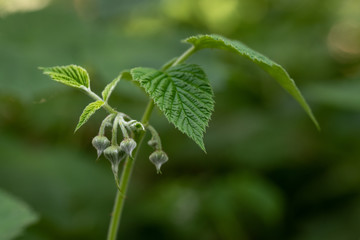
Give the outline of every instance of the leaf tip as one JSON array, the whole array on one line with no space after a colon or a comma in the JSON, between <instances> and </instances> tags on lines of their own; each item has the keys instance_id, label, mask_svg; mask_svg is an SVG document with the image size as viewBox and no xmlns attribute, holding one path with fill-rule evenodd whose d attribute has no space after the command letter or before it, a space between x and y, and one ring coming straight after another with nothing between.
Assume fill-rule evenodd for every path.
<instances>
[{"instance_id":1,"label":"leaf tip","mask_svg":"<svg viewBox=\"0 0 360 240\"><path fill-rule=\"evenodd\" d=\"M207 152L204 146L202 149L205 154L207 154Z\"/></svg>"},{"instance_id":2,"label":"leaf tip","mask_svg":"<svg viewBox=\"0 0 360 240\"><path fill-rule=\"evenodd\" d=\"M78 124L75 129L74 131L74 135L81 126L81 124L79 127L79 124Z\"/></svg>"},{"instance_id":3,"label":"leaf tip","mask_svg":"<svg viewBox=\"0 0 360 240\"><path fill-rule=\"evenodd\" d=\"M307 113L309 117L314 124L316 128L319 132L321 132L321 128L320 125L312 111L310 107L306 102L305 99L304 101L306 105L304 106L303 107Z\"/></svg>"},{"instance_id":4,"label":"leaf tip","mask_svg":"<svg viewBox=\"0 0 360 240\"><path fill-rule=\"evenodd\" d=\"M316 128L318 131L319 132L321 132L321 128L320 125L317 120L313 115L312 118L311 118L313 122L314 123Z\"/></svg>"},{"instance_id":5,"label":"leaf tip","mask_svg":"<svg viewBox=\"0 0 360 240\"><path fill-rule=\"evenodd\" d=\"M195 141L204 153L207 154L207 153L203 140L202 139L200 140L195 140Z\"/></svg>"},{"instance_id":6,"label":"leaf tip","mask_svg":"<svg viewBox=\"0 0 360 240\"><path fill-rule=\"evenodd\" d=\"M39 65L38 70L42 71L43 74L47 75L47 69L49 68L45 67L42 67L40 66Z\"/></svg>"}]
</instances>

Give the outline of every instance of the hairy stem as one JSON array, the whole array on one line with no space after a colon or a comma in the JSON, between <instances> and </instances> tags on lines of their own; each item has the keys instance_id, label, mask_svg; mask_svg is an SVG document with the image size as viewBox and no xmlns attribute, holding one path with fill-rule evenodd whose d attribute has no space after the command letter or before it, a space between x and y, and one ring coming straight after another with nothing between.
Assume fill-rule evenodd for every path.
<instances>
[{"instance_id":1,"label":"hairy stem","mask_svg":"<svg viewBox=\"0 0 360 240\"><path fill-rule=\"evenodd\" d=\"M116 185L119 191L120 191L120 183L118 176L118 172L113 170L113 173ZM123 194L120 192L119 192L119 194Z\"/></svg>"},{"instance_id":2,"label":"hairy stem","mask_svg":"<svg viewBox=\"0 0 360 240\"><path fill-rule=\"evenodd\" d=\"M152 136L152 138L156 141L157 145L157 150L160 149L161 151L162 147L162 146L160 137L155 128L150 125L148 125L147 128L150 132Z\"/></svg>"},{"instance_id":3,"label":"hairy stem","mask_svg":"<svg viewBox=\"0 0 360 240\"><path fill-rule=\"evenodd\" d=\"M136 158L141 144L145 135L145 131L141 131L141 132L135 135L134 139L138 144L133 153L134 158L128 157L126 158L120 181L120 189L117 193L110 223L108 233L107 240L115 240L117 235L119 223L126 195L127 190L133 167ZM153 109L154 104L151 99L146 109L142 118L142 124L147 125Z\"/></svg>"},{"instance_id":4,"label":"hairy stem","mask_svg":"<svg viewBox=\"0 0 360 240\"><path fill-rule=\"evenodd\" d=\"M118 114L115 118L114 123L113 121L112 135L111 144L114 146L118 145L117 144L117 129L118 127L117 122L119 121L119 117Z\"/></svg>"},{"instance_id":5,"label":"hairy stem","mask_svg":"<svg viewBox=\"0 0 360 240\"><path fill-rule=\"evenodd\" d=\"M110 113L119 113L114 109L106 102L96 94L89 89L84 87L82 89L84 90L86 94L95 100L99 100L104 101L104 103L102 107Z\"/></svg>"},{"instance_id":6,"label":"hairy stem","mask_svg":"<svg viewBox=\"0 0 360 240\"><path fill-rule=\"evenodd\" d=\"M122 117L119 122L119 125L120 127L124 138L129 138L128 132L127 131L124 125L123 121L124 121Z\"/></svg>"},{"instance_id":7,"label":"hairy stem","mask_svg":"<svg viewBox=\"0 0 360 240\"><path fill-rule=\"evenodd\" d=\"M172 67L182 63L192 55L196 50L195 46L193 45L179 57L177 59L171 66Z\"/></svg>"},{"instance_id":8,"label":"hairy stem","mask_svg":"<svg viewBox=\"0 0 360 240\"><path fill-rule=\"evenodd\" d=\"M114 114L112 114L108 115L102 122L99 130L99 135L102 136L105 134L105 129L107 126L107 124L111 124L110 122L112 121L115 116Z\"/></svg>"},{"instance_id":9,"label":"hairy stem","mask_svg":"<svg viewBox=\"0 0 360 240\"><path fill-rule=\"evenodd\" d=\"M116 240L117 233L126 195L130 178L135 160L137 157L138 151L140 147L145 135L145 131L141 131L140 133L134 135L134 140L138 143L136 148L134 149L133 154L134 158L128 157L126 158L120 181L120 188L116 196L112 214L108 232L107 240ZM148 124L154 105L153 100L150 100L143 115L141 122L146 127ZM171 66L171 67L179 64L183 62L191 56L197 49L193 46L192 46L180 56L177 59ZM112 108L106 103L102 106L110 112L116 111ZM90 96L97 100L102 100L97 95L91 92ZM161 69L164 71L167 69Z\"/></svg>"}]
</instances>

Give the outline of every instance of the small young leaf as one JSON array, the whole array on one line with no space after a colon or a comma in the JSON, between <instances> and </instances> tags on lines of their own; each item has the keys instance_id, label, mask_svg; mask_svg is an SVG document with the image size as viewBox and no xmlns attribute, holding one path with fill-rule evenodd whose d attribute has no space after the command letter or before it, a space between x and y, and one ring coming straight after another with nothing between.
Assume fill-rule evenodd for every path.
<instances>
[{"instance_id":1,"label":"small young leaf","mask_svg":"<svg viewBox=\"0 0 360 240\"><path fill-rule=\"evenodd\" d=\"M216 48L229 50L236 53L249 59L258 65L264 70L277 80L278 83L297 100L312 120L318 129L320 128L318 123L309 106L294 82L284 68L279 65L265 56L253 50L242 43L238 41L228 39L222 36L213 34L211 35L200 35L189 37L183 41L194 45L197 51L198 50L206 48Z\"/></svg>"},{"instance_id":2,"label":"small young leaf","mask_svg":"<svg viewBox=\"0 0 360 240\"><path fill-rule=\"evenodd\" d=\"M101 108L104 103L104 101L99 100L94 102L93 102L86 106L81 115L79 119L79 121L76 127L75 132L85 123L86 123L91 116L99 109Z\"/></svg>"},{"instance_id":3,"label":"small young leaf","mask_svg":"<svg viewBox=\"0 0 360 240\"><path fill-rule=\"evenodd\" d=\"M208 80L204 72L198 65L192 64L182 64L170 68L166 71L159 71L155 69L147 68L135 68L130 71L134 80L139 82L140 84L150 96L169 121L175 125L180 131L186 134L191 138L205 151L203 140L203 135L210 119L214 107L213 92Z\"/></svg>"},{"instance_id":4,"label":"small young leaf","mask_svg":"<svg viewBox=\"0 0 360 240\"><path fill-rule=\"evenodd\" d=\"M62 66L48 67L44 68L40 67L39 69L43 70L43 73L50 76L53 80L60 82L66 85L78 88L82 88L82 86L88 88L90 87L90 83L89 76L86 70L83 68L79 66L75 65L68 65L66 66Z\"/></svg>"},{"instance_id":5,"label":"small young leaf","mask_svg":"<svg viewBox=\"0 0 360 240\"><path fill-rule=\"evenodd\" d=\"M113 90L116 86L118 82L119 82L121 78L121 73L120 75L107 85L103 91L102 92L102 96L104 101L107 102Z\"/></svg>"}]
</instances>

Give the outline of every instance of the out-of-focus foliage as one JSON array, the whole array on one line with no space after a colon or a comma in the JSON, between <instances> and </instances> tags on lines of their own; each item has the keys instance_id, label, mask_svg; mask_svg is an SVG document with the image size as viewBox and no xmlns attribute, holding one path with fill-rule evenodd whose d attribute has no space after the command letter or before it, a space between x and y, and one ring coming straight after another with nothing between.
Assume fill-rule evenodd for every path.
<instances>
[{"instance_id":1,"label":"out-of-focus foliage","mask_svg":"<svg viewBox=\"0 0 360 240\"><path fill-rule=\"evenodd\" d=\"M33 223L37 220L36 214L24 203L20 201L14 197L1 190L0 191L0 238L4 240L12 239L21 233L24 228Z\"/></svg>"},{"instance_id":2,"label":"out-of-focus foliage","mask_svg":"<svg viewBox=\"0 0 360 240\"><path fill-rule=\"evenodd\" d=\"M359 238L360 194L360 98L360 2L356 0L293 0L203 0L109 1L91 0L1 0L0 5L0 187L26 202L40 217L38 222L27 229L17 240L84 239L103 239L106 233L116 189L108 162L103 158L96 162L96 152L91 145L91 140L97 133L100 122L105 113L102 109L82 128L74 135L73 131L79 115L90 99L76 90L51 81L39 72L36 67L73 64L84 66L92 76L92 88L99 94L106 84L116 77L122 70L140 66L158 68L168 60L182 53L187 47L178 40L199 33L218 33L233 39L238 39L284 66L295 81L312 108L322 127L320 134L294 100L271 80L269 76L256 66L231 54L207 50L191 58L190 63L200 63L206 72L215 92L215 110L205 137L206 155L155 110L151 122L159 131L169 162L162 167L163 175L158 175L147 158L152 151L144 145L134 170L120 231L120 239L291 239L300 240L325 239L330 240ZM146 94L128 82L120 81L110 100L111 105L137 119L141 116L146 104Z\"/></svg>"}]
</instances>

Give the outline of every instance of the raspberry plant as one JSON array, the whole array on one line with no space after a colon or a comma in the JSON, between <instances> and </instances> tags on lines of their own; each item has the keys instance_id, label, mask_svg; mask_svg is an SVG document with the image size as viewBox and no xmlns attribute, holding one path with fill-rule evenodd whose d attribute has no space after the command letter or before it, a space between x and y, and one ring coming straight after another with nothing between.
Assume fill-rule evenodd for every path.
<instances>
[{"instance_id":1,"label":"raspberry plant","mask_svg":"<svg viewBox=\"0 0 360 240\"><path fill-rule=\"evenodd\" d=\"M79 89L95 100L83 110L75 130L79 129L98 109L103 108L109 113L101 123L98 135L93 138L92 143L96 150L98 158L103 154L110 162L116 185L118 189L110 223L107 240L112 240L116 239L118 228L130 177L135 160L146 131L150 132L151 138L147 143L155 150L148 158L156 167L157 173L161 173L161 165L168 161L168 155L163 151L160 137L155 128L150 125L149 120L155 104L169 121L178 129L189 137L205 152L203 136L214 108L213 91L208 79L201 67L195 64L186 63L187 59L193 54L204 48L214 48L228 50L247 58L259 66L269 74L288 92L296 99L312 120L319 130L319 126L311 110L295 84L284 68L263 55L251 49L239 41L231 40L219 35L200 35L189 37L183 41L193 45L180 56L171 60L160 69L138 67L121 72L119 76L107 85L102 92L101 97L92 91L90 87L90 79L86 70L80 66L72 65L40 68L44 74L48 75L54 80ZM125 114L116 110L107 103L114 89L121 79L128 79L145 90L149 97L149 102L140 122ZM119 177L119 163L124 161L122 173ZM111 128L111 138L107 138L106 128ZM119 129L123 139L118 141Z\"/></svg>"}]
</instances>

